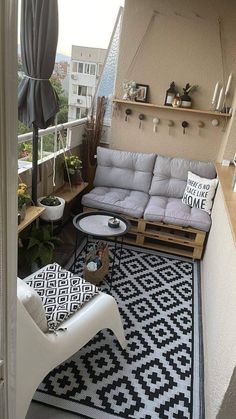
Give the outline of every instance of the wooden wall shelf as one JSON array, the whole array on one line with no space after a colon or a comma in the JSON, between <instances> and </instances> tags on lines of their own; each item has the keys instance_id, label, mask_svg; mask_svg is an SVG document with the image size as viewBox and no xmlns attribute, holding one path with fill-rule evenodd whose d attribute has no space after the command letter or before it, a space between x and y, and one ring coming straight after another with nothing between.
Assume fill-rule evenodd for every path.
<instances>
[{"instance_id":1,"label":"wooden wall shelf","mask_svg":"<svg viewBox=\"0 0 236 419\"><path fill-rule=\"evenodd\" d=\"M218 117L223 117L230 118L231 114L214 111L206 110L182 108L175 108L170 106L158 105L150 103L146 103L117 99L113 99L113 102L116 103L120 104L124 104L128 106L139 106L148 108L161 109L169 110L173 111L182 112L187 112L201 114Z\"/></svg>"},{"instance_id":2,"label":"wooden wall shelf","mask_svg":"<svg viewBox=\"0 0 236 419\"><path fill-rule=\"evenodd\" d=\"M75 198L88 186L88 182L84 182L79 185L73 185L70 187L69 183L65 183L61 188L56 191L55 192L56 196L58 196L64 199L66 203L68 203L72 201Z\"/></svg>"},{"instance_id":3,"label":"wooden wall shelf","mask_svg":"<svg viewBox=\"0 0 236 419\"><path fill-rule=\"evenodd\" d=\"M26 210L26 214L25 218L18 226L18 233L19 233L23 230L40 216L44 210L44 208L35 206L28 206Z\"/></svg>"}]
</instances>

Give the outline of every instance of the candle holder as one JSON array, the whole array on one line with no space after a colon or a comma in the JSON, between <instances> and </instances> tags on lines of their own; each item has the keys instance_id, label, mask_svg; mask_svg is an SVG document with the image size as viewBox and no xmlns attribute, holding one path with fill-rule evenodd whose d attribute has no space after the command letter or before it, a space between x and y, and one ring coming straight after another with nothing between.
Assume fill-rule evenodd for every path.
<instances>
[{"instance_id":1,"label":"candle holder","mask_svg":"<svg viewBox=\"0 0 236 419\"><path fill-rule=\"evenodd\" d=\"M119 228L120 224L120 222L115 216L111 218L108 220L108 226L111 228Z\"/></svg>"}]
</instances>

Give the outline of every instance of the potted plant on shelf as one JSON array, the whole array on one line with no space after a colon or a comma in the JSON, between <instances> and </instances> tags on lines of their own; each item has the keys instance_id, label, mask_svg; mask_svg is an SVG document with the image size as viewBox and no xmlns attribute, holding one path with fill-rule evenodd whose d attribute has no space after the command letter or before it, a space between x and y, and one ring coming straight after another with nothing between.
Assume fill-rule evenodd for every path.
<instances>
[{"instance_id":1,"label":"potted plant on shelf","mask_svg":"<svg viewBox=\"0 0 236 419\"><path fill-rule=\"evenodd\" d=\"M192 100L189 94L192 93L197 90L198 86L199 85L193 85L191 86L188 82L183 90L184 94L180 97L181 101L181 107L186 108L191 108L192 104Z\"/></svg>"},{"instance_id":2,"label":"potted plant on shelf","mask_svg":"<svg viewBox=\"0 0 236 419\"><path fill-rule=\"evenodd\" d=\"M17 192L18 200L18 224L22 221L24 220L26 213L26 207L28 203L29 203L31 199L29 194L27 192L27 185L23 183L20 183L18 186Z\"/></svg>"},{"instance_id":3,"label":"potted plant on shelf","mask_svg":"<svg viewBox=\"0 0 236 419\"><path fill-rule=\"evenodd\" d=\"M64 159L64 178L65 182L69 182L70 184L77 185L81 184L83 181L81 174L82 162L77 155L66 155Z\"/></svg>"},{"instance_id":4,"label":"potted plant on shelf","mask_svg":"<svg viewBox=\"0 0 236 419\"><path fill-rule=\"evenodd\" d=\"M63 215L65 205L65 201L63 198L57 197L53 195L47 195L49 196L42 197L37 200L38 206L42 207L45 209L41 215L40 216L43 220L48 221L57 221L61 219Z\"/></svg>"},{"instance_id":5,"label":"potted plant on shelf","mask_svg":"<svg viewBox=\"0 0 236 419\"><path fill-rule=\"evenodd\" d=\"M49 226L45 226L42 228L36 228L34 225L30 233L30 234L25 237L20 239L18 249L20 266L23 266L24 270L34 272L44 266L52 262L53 254L56 247L62 243L61 239L54 236L52 228Z\"/></svg>"}]
</instances>

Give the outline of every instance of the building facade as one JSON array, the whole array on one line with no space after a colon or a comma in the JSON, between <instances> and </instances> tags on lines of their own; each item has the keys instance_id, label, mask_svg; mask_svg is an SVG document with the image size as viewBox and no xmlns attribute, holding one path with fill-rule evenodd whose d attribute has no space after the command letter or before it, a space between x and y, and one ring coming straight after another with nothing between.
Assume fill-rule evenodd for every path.
<instances>
[{"instance_id":1,"label":"building facade","mask_svg":"<svg viewBox=\"0 0 236 419\"><path fill-rule=\"evenodd\" d=\"M95 93L97 84L102 71L103 66L106 55L106 49L95 48L76 46L72 46L71 62L69 80L69 94L68 105L69 103L68 121L82 118L87 116L89 110L92 104L92 100Z\"/></svg>"}]
</instances>

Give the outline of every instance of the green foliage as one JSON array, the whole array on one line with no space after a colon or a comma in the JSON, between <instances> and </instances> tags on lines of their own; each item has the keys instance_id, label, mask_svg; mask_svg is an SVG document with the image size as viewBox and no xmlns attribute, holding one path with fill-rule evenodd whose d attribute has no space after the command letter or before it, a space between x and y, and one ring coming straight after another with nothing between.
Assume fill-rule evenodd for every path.
<instances>
[{"instance_id":1,"label":"green foliage","mask_svg":"<svg viewBox=\"0 0 236 419\"><path fill-rule=\"evenodd\" d=\"M30 233L26 238L21 240L21 245L19 248L19 257L22 263L28 264L29 267L33 263L37 263L39 267L44 266L52 262L53 254L55 247L60 246L62 242L60 239L53 235L53 232L50 226L48 226L41 228L36 228L34 225Z\"/></svg>"},{"instance_id":2,"label":"green foliage","mask_svg":"<svg viewBox=\"0 0 236 419\"><path fill-rule=\"evenodd\" d=\"M76 170L81 169L82 167L82 162L77 155L68 155L64 157L65 168L66 166L70 174L74 174Z\"/></svg>"},{"instance_id":3,"label":"green foliage","mask_svg":"<svg viewBox=\"0 0 236 419\"><path fill-rule=\"evenodd\" d=\"M61 204L60 200L55 196L53 195L49 195L47 196L40 201L41 203L42 204L46 206L59 206Z\"/></svg>"},{"instance_id":4,"label":"green foliage","mask_svg":"<svg viewBox=\"0 0 236 419\"><path fill-rule=\"evenodd\" d=\"M23 134L30 132L29 128L25 125L19 120L18 121L18 135Z\"/></svg>"},{"instance_id":5,"label":"green foliage","mask_svg":"<svg viewBox=\"0 0 236 419\"><path fill-rule=\"evenodd\" d=\"M24 142L26 143L22 143L18 144L18 157L19 159L23 158L27 158L27 160L30 160L32 157L32 142Z\"/></svg>"},{"instance_id":6,"label":"green foliage","mask_svg":"<svg viewBox=\"0 0 236 419\"><path fill-rule=\"evenodd\" d=\"M59 98L59 105L60 109L57 115L58 120L58 124L64 123L68 121L68 99L64 92L64 91L60 82L56 78L52 77L50 80L53 87L57 94Z\"/></svg>"},{"instance_id":7,"label":"green foliage","mask_svg":"<svg viewBox=\"0 0 236 419\"><path fill-rule=\"evenodd\" d=\"M185 87L186 88L183 88L184 95L185 94L190 94L188 93L193 92L197 90L199 86L197 85L193 85L191 86L188 82Z\"/></svg>"}]
</instances>

